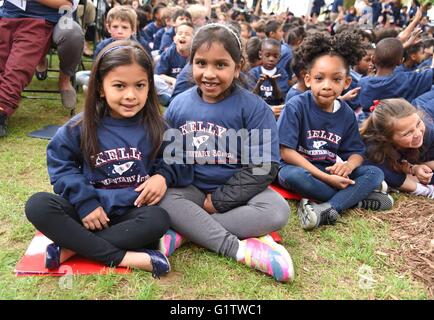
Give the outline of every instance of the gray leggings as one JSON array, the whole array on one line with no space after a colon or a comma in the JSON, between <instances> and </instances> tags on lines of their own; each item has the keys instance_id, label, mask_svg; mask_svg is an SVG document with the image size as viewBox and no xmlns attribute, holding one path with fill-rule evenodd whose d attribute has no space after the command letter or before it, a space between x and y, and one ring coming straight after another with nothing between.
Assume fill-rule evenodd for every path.
<instances>
[{"instance_id":1,"label":"gray leggings","mask_svg":"<svg viewBox=\"0 0 434 320\"><path fill-rule=\"evenodd\" d=\"M235 258L238 248L238 239L242 239L261 236L280 229L285 226L288 220L290 209L288 204L285 199L276 192L268 188L264 191L254 197L245 205L231 210L222 214L218 213L210 215L202 208L206 195L194 186L190 186L185 188L170 188L159 205L168 212L171 222L171 227L178 232L191 241L199 245L222 255Z\"/></svg>"},{"instance_id":2,"label":"gray leggings","mask_svg":"<svg viewBox=\"0 0 434 320\"><path fill-rule=\"evenodd\" d=\"M82 30L79 24L72 20L71 28L62 28L60 23L56 24L53 31L53 43L57 48L59 59L59 67L62 72L69 76L74 76L78 66L81 61L81 57L83 52L84 40L84 35Z\"/></svg>"}]
</instances>

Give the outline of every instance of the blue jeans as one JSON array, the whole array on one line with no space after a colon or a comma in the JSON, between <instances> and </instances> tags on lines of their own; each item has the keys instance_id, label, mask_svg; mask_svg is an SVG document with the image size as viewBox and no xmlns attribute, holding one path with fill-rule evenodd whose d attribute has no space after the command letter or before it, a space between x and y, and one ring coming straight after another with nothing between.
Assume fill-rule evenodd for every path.
<instances>
[{"instance_id":1,"label":"blue jeans","mask_svg":"<svg viewBox=\"0 0 434 320\"><path fill-rule=\"evenodd\" d=\"M322 202L329 202L333 208L340 212L353 207L360 201L364 199L373 191L379 187L384 178L383 172L378 168L374 166L368 166L364 165L360 166L353 171L349 177L356 182L354 185L350 185L344 189L336 189L322 181L316 178L308 171L301 167L290 165L286 165L279 170L278 179L280 185L289 190L300 194L304 197L310 198ZM326 172L324 167L317 166L318 169Z\"/></svg>"}]
</instances>

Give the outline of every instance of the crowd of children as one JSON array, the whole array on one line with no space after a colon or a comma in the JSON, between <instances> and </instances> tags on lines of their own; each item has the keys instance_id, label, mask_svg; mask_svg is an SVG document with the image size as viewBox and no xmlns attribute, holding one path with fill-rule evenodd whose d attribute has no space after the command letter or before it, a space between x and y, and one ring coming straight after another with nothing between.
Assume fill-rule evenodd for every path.
<instances>
[{"instance_id":1,"label":"crowd of children","mask_svg":"<svg viewBox=\"0 0 434 320\"><path fill-rule=\"evenodd\" d=\"M413 1L410 11L398 1L360 0L357 7L345 9L341 1L334 1L331 10L326 10L324 1L314 1L311 15L296 17L291 13L260 15L256 1L151 1L145 7L141 1L113 3L106 17L106 29L110 36L97 44L92 71L76 76L87 88L84 112L65 124L48 145L47 154L49 174L56 194L38 193L27 202L26 211L29 221L56 243L47 248L46 267L53 268L75 253L111 266L127 266L152 271L157 277L170 271L168 257L184 242L189 241L263 272L282 282L294 280L294 266L288 250L276 242L269 233L282 229L288 221L290 209L283 197L268 187L273 183L302 196L297 212L303 229L308 230L335 223L349 209L389 210L395 202L388 192L391 188L434 199L434 128L431 118L434 112L433 36L426 19L428 7ZM171 131L177 147L169 152L171 145L166 137ZM177 161L163 160L173 152ZM164 119L158 115L158 107L164 109ZM247 3L255 4L250 11ZM0 118L4 109L0 103Z\"/></svg>"}]
</instances>

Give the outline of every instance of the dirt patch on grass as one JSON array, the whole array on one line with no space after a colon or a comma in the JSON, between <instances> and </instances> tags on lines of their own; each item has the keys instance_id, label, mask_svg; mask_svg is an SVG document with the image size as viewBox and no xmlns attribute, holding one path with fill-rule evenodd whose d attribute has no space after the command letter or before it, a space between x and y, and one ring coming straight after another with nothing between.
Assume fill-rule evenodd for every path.
<instances>
[{"instance_id":1,"label":"dirt patch on grass","mask_svg":"<svg viewBox=\"0 0 434 320\"><path fill-rule=\"evenodd\" d=\"M410 271L413 276L427 286L430 299L434 298L434 201L420 197L411 197L400 194L400 199L395 205L387 214L375 215L375 217L388 222L390 225L390 231L391 237L399 243L398 248L388 250L389 256L394 263L397 259L404 259L404 264L399 263L400 267L400 271Z\"/></svg>"}]
</instances>

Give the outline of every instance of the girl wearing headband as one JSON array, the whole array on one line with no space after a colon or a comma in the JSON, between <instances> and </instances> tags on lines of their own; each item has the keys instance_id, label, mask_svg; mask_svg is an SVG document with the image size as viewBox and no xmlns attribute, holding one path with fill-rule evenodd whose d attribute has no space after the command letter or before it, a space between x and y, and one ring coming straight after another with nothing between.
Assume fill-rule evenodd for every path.
<instances>
[{"instance_id":1,"label":"girl wearing headband","mask_svg":"<svg viewBox=\"0 0 434 320\"><path fill-rule=\"evenodd\" d=\"M115 42L105 48L94 63L89 84L89 89L83 113L79 114L59 129L47 147L47 157L48 171L55 194L41 192L31 196L26 205L26 216L35 227L54 242L47 246L45 265L47 269L57 269L61 263L75 253L108 266L117 266L135 268L151 271L155 278L168 273L170 269L168 259L157 250L159 238L169 229L169 218L165 210L155 206L160 201L169 185L181 183L177 178L184 177L186 184L191 183L190 175L187 171L179 172L186 167L165 165L159 156L165 126L159 110L153 79L152 59L138 43L123 40Z\"/></svg>"},{"instance_id":2,"label":"girl wearing headband","mask_svg":"<svg viewBox=\"0 0 434 320\"><path fill-rule=\"evenodd\" d=\"M267 187L276 177L279 159L276 123L272 111L262 99L237 85L243 60L241 42L236 32L222 24L209 24L199 29L193 39L190 60L193 76L196 86L178 95L171 103L165 117L181 136L188 163L193 163L195 177L191 187L169 189L160 205L170 214L172 231L166 234L162 242L166 255L170 255L182 243L181 238L187 239L203 247L259 270L273 277L278 281L291 281L294 276L293 265L290 256L284 247L274 242L272 238L266 235L285 226L287 222L290 210L286 201L277 193ZM262 150L262 157L252 158ZM243 139L243 132L249 139ZM232 145L226 141L236 141ZM255 142L254 136L259 137Z\"/></svg>"}]
</instances>

